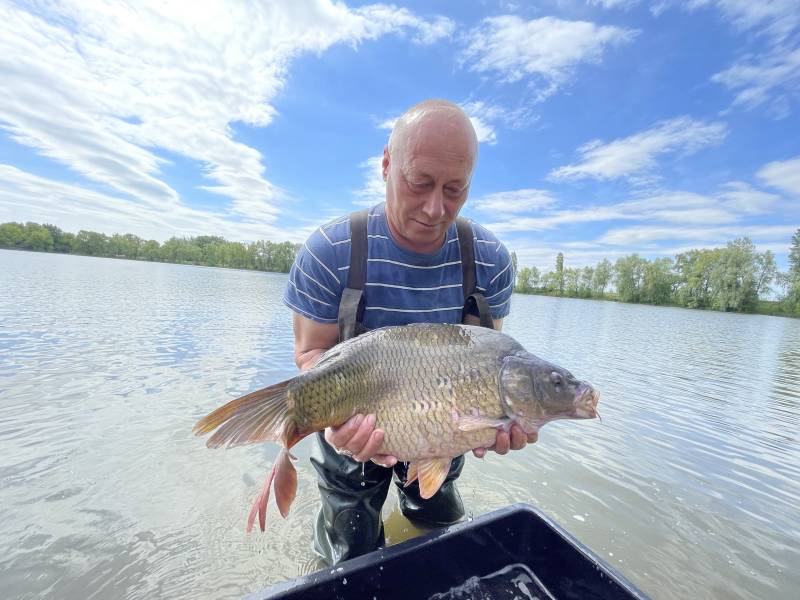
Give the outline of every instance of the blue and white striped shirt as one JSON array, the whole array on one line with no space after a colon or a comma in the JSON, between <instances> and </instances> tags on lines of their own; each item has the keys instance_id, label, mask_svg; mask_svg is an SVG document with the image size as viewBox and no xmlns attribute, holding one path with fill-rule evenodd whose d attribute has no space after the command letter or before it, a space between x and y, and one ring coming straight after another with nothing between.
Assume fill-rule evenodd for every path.
<instances>
[{"instance_id":1,"label":"blue and white striped shirt","mask_svg":"<svg viewBox=\"0 0 800 600\"><path fill-rule=\"evenodd\" d=\"M363 325L369 329L391 325L402 325L414 322L460 323L463 303L461 259L456 226L452 225L440 250L432 254L419 254L401 248L393 239L386 220L385 205L381 203L370 209L368 221L368 259L365 290L365 309ZM310 236L297 254L283 298L285 305L301 315L322 323L337 323L340 297L347 284L350 255L350 225L348 216L323 225ZM508 314L515 275L508 250L493 234L475 222L471 222L475 240L476 286L487 298L493 318L500 319Z\"/></svg>"}]
</instances>

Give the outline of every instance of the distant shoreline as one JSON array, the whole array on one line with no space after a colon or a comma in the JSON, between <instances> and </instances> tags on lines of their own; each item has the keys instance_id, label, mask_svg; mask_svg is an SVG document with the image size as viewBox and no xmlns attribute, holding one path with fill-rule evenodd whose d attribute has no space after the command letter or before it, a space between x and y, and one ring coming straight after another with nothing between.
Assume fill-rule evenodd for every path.
<instances>
[{"instance_id":1,"label":"distant shoreline","mask_svg":"<svg viewBox=\"0 0 800 600\"><path fill-rule=\"evenodd\" d=\"M521 291L515 288L514 293L520 295L543 296L566 299L585 300L590 300L604 302L612 302L620 304L629 304L656 307L675 308L705 312L750 315L785 317L796 319L800 319L800 314L785 312L780 309L780 302L776 301L771 301L759 300L759 306L755 310L749 311L724 311L708 307L691 307L685 306L675 303L664 303L660 304L641 302L629 302L621 301L612 294L604 294L603 297L591 296L587 297L581 296L563 295L543 290L541 291ZM767 305L767 310L762 306Z\"/></svg>"},{"instance_id":2,"label":"distant shoreline","mask_svg":"<svg viewBox=\"0 0 800 600\"><path fill-rule=\"evenodd\" d=\"M99 255L83 254L75 252L64 252L37 250L13 247L0 246L0 250L32 253L44 255L75 256L136 262L160 264L167 264L183 266L189 266L220 269L236 271L270 273L281 274L285 275L289 273L285 271L278 271L253 268L230 267L200 263L188 262L182 262L159 260L152 260L144 258L133 258L122 256L103 256Z\"/></svg>"}]
</instances>

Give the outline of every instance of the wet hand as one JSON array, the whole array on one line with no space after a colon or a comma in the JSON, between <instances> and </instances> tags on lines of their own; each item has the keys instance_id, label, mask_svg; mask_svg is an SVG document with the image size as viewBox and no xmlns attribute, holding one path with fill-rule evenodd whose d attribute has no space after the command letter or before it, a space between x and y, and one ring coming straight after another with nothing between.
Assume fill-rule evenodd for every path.
<instances>
[{"instance_id":1,"label":"wet hand","mask_svg":"<svg viewBox=\"0 0 800 600\"><path fill-rule=\"evenodd\" d=\"M397 458L391 455L376 454L384 439L384 431L380 429L375 429L376 417L372 414L365 416L358 413L338 427L330 427L325 430L325 439L338 453L347 455L359 462L371 461L383 467L393 467L397 462Z\"/></svg>"},{"instance_id":2,"label":"wet hand","mask_svg":"<svg viewBox=\"0 0 800 600\"><path fill-rule=\"evenodd\" d=\"M519 450L525 447L529 443L535 443L538 439L538 431L528 435L518 424L513 424L509 432L498 429L494 446L487 448L479 448L473 449L473 454L478 458L483 458L487 451L491 450L501 455L507 454L509 450Z\"/></svg>"}]
</instances>

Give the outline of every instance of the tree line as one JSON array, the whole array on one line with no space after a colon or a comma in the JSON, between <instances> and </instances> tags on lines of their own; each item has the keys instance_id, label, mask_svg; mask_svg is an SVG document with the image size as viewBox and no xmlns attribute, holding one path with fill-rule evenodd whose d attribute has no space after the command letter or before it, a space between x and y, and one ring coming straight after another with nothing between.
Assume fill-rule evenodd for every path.
<instances>
[{"instance_id":1,"label":"tree line","mask_svg":"<svg viewBox=\"0 0 800 600\"><path fill-rule=\"evenodd\" d=\"M220 236L171 237L162 244L155 240L145 240L133 234L115 234L110 236L92 231L82 230L75 234L63 231L55 225L46 224L9 222L0 224L0 248L16 249L151 261L280 272L289 272L300 245L289 242L278 243L264 240L248 243L226 241Z\"/></svg>"},{"instance_id":2,"label":"tree line","mask_svg":"<svg viewBox=\"0 0 800 600\"><path fill-rule=\"evenodd\" d=\"M514 291L583 298L615 299L624 302L679 306L741 312L800 315L800 229L793 235L789 251L788 272L779 272L772 251L758 252L752 241L746 237L731 241L723 248L691 250L674 256L649 260L635 254L620 258L614 263L605 258L594 266L579 268L565 267L563 253L558 253L554 271L541 272L535 267L518 268Z\"/></svg>"}]
</instances>

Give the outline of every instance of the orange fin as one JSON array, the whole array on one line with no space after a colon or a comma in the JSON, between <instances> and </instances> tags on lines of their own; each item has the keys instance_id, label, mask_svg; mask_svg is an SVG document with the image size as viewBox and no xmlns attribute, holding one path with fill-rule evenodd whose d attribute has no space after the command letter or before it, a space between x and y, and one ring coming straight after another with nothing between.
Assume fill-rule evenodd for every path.
<instances>
[{"instance_id":1,"label":"orange fin","mask_svg":"<svg viewBox=\"0 0 800 600\"><path fill-rule=\"evenodd\" d=\"M429 499L437 492L443 483L449 471L452 459L450 458L432 458L415 461L409 464L406 486L415 480L419 480L420 496L424 499Z\"/></svg>"},{"instance_id":2,"label":"orange fin","mask_svg":"<svg viewBox=\"0 0 800 600\"><path fill-rule=\"evenodd\" d=\"M459 430L464 432L473 431L490 428L497 429L505 426L511 421L507 418L499 418L495 419L487 417L466 415L459 418L458 425Z\"/></svg>"},{"instance_id":3,"label":"orange fin","mask_svg":"<svg viewBox=\"0 0 800 600\"><path fill-rule=\"evenodd\" d=\"M290 379L249 394L229 402L198 421L193 430L197 436L218 429L206 443L209 448L236 446L267 441L282 443L289 415L286 399Z\"/></svg>"},{"instance_id":4,"label":"orange fin","mask_svg":"<svg viewBox=\"0 0 800 600\"><path fill-rule=\"evenodd\" d=\"M249 513L245 532L250 533L253 527L256 515L258 515L260 530L264 533L266 526L266 511L274 481L276 503L282 516L286 519L290 507L296 495L297 485L297 473L292 462L295 458L284 448L277 458L259 494L256 498Z\"/></svg>"}]
</instances>

